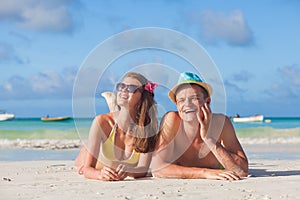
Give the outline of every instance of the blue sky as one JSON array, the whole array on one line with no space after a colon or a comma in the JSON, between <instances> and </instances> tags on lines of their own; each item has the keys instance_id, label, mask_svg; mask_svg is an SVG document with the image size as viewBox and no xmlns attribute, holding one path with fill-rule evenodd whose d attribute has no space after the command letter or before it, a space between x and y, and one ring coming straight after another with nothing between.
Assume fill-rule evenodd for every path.
<instances>
[{"instance_id":1,"label":"blue sky","mask_svg":"<svg viewBox=\"0 0 300 200\"><path fill-rule=\"evenodd\" d=\"M216 65L223 79L226 93L226 114L231 116L237 113L241 115L249 115L259 113L269 116L300 116L300 4L298 0L230 1L195 1L181 0L177 1L165 0L145 1L147 0L106 1L53 0L49 1L29 0L1 0L0 5L0 108L15 113L17 117L40 117L47 114L52 115L72 115L72 94L74 81L80 67L89 54L97 45L113 35L125 30L146 27L160 27L178 31L194 39L205 49ZM164 64L174 63L177 56L156 52L151 54L138 52L134 55L124 56L117 64L125 66L124 70L135 65L154 62ZM106 108L102 98L98 95L96 106L97 113L106 112ZM166 110L175 108L167 99L158 94L160 104L164 105ZM112 67L109 75L112 82L120 78L120 70Z\"/></svg>"}]
</instances>

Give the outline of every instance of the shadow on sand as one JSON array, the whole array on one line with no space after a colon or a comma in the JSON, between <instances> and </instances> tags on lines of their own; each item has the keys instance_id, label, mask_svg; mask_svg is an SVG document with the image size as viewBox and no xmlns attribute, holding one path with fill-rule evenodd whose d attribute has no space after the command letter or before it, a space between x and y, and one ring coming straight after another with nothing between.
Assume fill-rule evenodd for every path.
<instances>
[{"instance_id":1,"label":"shadow on sand","mask_svg":"<svg viewBox=\"0 0 300 200\"><path fill-rule=\"evenodd\" d=\"M249 175L252 177L266 177L283 176L289 176L300 175L300 170L283 171L269 171L265 169L249 169Z\"/></svg>"},{"instance_id":2,"label":"shadow on sand","mask_svg":"<svg viewBox=\"0 0 300 200\"><path fill-rule=\"evenodd\" d=\"M250 177L266 177L291 176L300 175L300 170L284 170L278 171L271 169L278 165L267 165L260 163L251 163L249 166L249 171L248 173ZM258 167L261 169L256 169Z\"/></svg>"}]
</instances>

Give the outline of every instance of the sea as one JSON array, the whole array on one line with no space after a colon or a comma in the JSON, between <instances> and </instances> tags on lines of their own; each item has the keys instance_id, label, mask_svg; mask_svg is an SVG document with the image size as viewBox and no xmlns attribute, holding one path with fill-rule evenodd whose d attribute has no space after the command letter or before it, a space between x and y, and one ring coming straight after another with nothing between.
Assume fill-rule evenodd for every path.
<instances>
[{"instance_id":1,"label":"sea","mask_svg":"<svg viewBox=\"0 0 300 200\"><path fill-rule=\"evenodd\" d=\"M87 141L89 129L93 119L89 118L72 119L64 121L48 122L41 121L40 118L17 118L7 121L0 121L0 161L14 160L52 160L75 159L80 147ZM260 155L265 158L276 159L281 152L282 147L288 147L292 150L280 157L286 159L300 159L300 155L297 151L300 145L300 117L265 117L264 122L238 123L233 123L237 136L242 145L249 149L250 156L257 159L261 156L256 152L263 153L256 149L263 147L270 147L272 150L264 150L264 155Z\"/></svg>"}]
</instances>

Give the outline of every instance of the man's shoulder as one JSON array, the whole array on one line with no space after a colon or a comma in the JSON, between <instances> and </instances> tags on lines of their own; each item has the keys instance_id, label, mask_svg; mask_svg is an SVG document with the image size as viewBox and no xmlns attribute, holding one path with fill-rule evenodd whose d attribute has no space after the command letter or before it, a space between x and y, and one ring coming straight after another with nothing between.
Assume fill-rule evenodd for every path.
<instances>
[{"instance_id":1,"label":"man's shoulder","mask_svg":"<svg viewBox=\"0 0 300 200\"><path fill-rule=\"evenodd\" d=\"M162 137L164 140L169 142L177 133L180 125L181 119L178 113L179 112L169 111L171 112L167 112L162 119L160 129L160 133Z\"/></svg>"},{"instance_id":2,"label":"man's shoulder","mask_svg":"<svg viewBox=\"0 0 300 200\"><path fill-rule=\"evenodd\" d=\"M179 112L174 111L170 111L168 112L164 115L163 119L166 120L173 122L177 121L181 119L178 113Z\"/></svg>"},{"instance_id":3,"label":"man's shoulder","mask_svg":"<svg viewBox=\"0 0 300 200\"><path fill-rule=\"evenodd\" d=\"M225 137L230 138L235 134L235 131L232 123L230 118L227 116L223 114L213 114L212 121L212 131L216 133L220 133L220 138L224 139Z\"/></svg>"},{"instance_id":4,"label":"man's shoulder","mask_svg":"<svg viewBox=\"0 0 300 200\"><path fill-rule=\"evenodd\" d=\"M219 113L213 113L212 118L213 123L222 123L220 122L226 123L230 122L230 118L227 116L223 114Z\"/></svg>"}]
</instances>

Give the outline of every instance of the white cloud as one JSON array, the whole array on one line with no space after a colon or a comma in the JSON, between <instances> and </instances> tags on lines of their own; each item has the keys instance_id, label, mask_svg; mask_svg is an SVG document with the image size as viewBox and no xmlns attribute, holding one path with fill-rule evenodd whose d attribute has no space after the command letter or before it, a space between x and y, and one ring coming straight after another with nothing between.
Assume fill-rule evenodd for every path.
<instances>
[{"instance_id":1,"label":"white cloud","mask_svg":"<svg viewBox=\"0 0 300 200\"><path fill-rule=\"evenodd\" d=\"M273 99L274 100L281 102L285 101L286 102L294 101L299 102L300 98L300 69L298 65L290 65L288 66L282 67L277 70L279 76L276 81L273 82L270 88L265 91L267 95Z\"/></svg>"},{"instance_id":2,"label":"white cloud","mask_svg":"<svg viewBox=\"0 0 300 200\"><path fill-rule=\"evenodd\" d=\"M1 94L0 99L22 99L25 97L32 98L32 91L29 83L25 78L18 76L13 76L2 85L4 86L0 86L0 92Z\"/></svg>"},{"instance_id":3,"label":"white cloud","mask_svg":"<svg viewBox=\"0 0 300 200\"><path fill-rule=\"evenodd\" d=\"M59 90L62 85L63 81L63 77L59 74L52 70L46 70L46 71L38 73L31 78L31 83L33 91L41 94L45 94L49 93L50 94L54 94Z\"/></svg>"},{"instance_id":4,"label":"white cloud","mask_svg":"<svg viewBox=\"0 0 300 200\"><path fill-rule=\"evenodd\" d=\"M227 14L220 12L216 12L207 10L200 13L194 15L194 20L199 21L200 27L200 34L202 38L208 42L215 43L220 41L224 41L230 45L237 46L244 46L253 44L253 34L244 17L242 11L238 10L234 10Z\"/></svg>"},{"instance_id":5,"label":"white cloud","mask_svg":"<svg viewBox=\"0 0 300 200\"><path fill-rule=\"evenodd\" d=\"M65 68L62 73L52 70L48 70L41 72L35 74L28 78L18 76L14 76L9 79L2 84L4 85L0 85L0 92L1 94L0 99L23 99L21 100L28 99L58 99L71 98L73 88L73 84L75 79L76 73L75 67L73 68Z\"/></svg>"},{"instance_id":6,"label":"white cloud","mask_svg":"<svg viewBox=\"0 0 300 200\"><path fill-rule=\"evenodd\" d=\"M53 0L49 1L31 0L0 0L0 19L8 21L13 23L21 27L27 28L32 30L51 31L64 31L69 32L74 29L74 20L72 15L70 11L70 8L75 1L63 0Z\"/></svg>"},{"instance_id":7,"label":"white cloud","mask_svg":"<svg viewBox=\"0 0 300 200\"><path fill-rule=\"evenodd\" d=\"M73 89L77 90L76 91L76 98L88 97L92 97L95 95L101 99L100 93L104 91L113 91L114 86L119 78L116 74L104 74L106 75L98 78L98 73L97 69L93 68L86 70L81 71L81 75L80 82L77 81L76 88L73 88L76 77L78 80L78 68L74 66L62 69L61 72L49 69L44 71L38 72L29 77L13 76L7 80L3 82L0 86L0 100L16 100L49 99L53 100L64 99L72 99ZM97 84L103 84L98 86L98 90L96 90Z\"/></svg>"}]
</instances>

